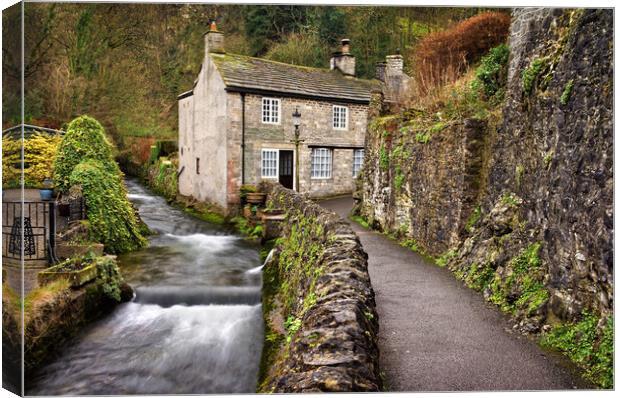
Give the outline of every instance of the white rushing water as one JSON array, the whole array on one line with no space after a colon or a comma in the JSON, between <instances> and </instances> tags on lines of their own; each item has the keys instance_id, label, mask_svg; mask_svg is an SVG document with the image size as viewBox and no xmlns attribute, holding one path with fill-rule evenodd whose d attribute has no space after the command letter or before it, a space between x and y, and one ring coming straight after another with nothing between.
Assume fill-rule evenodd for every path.
<instances>
[{"instance_id":1,"label":"white rushing water","mask_svg":"<svg viewBox=\"0 0 620 398\"><path fill-rule=\"evenodd\" d=\"M40 370L33 380L27 380L27 395L196 394L221 393L250 393L255 391L263 337L263 325L260 301L260 273L247 274L259 262L257 250L238 237L191 217L171 207L162 199L153 195L131 180L128 184L129 196L137 205L142 217L149 227L158 231L159 235L152 237L150 248L119 257L123 274L137 292L133 302L121 304L113 313L90 326L68 346L63 349L60 357Z\"/></svg>"}]
</instances>

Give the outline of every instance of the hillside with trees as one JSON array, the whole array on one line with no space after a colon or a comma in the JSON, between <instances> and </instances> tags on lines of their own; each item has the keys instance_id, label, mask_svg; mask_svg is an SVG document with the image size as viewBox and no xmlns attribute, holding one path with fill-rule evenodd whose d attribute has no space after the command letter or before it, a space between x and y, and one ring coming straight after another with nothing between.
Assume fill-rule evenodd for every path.
<instances>
[{"instance_id":1,"label":"hillside with trees","mask_svg":"<svg viewBox=\"0 0 620 398\"><path fill-rule=\"evenodd\" d=\"M203 35L213 19L226 34L226 51L308 66L328 67L330 53L337 48L338 40L344 37L351 39L359 77L374 77L374 65L386 55L400 51L410 58L417 43L429 33L441 30L483 10L476 8L350 7L168 4L103 4L27 3L25 7L25 24L29 27L25 34L25 118L27 122L59 129L76 116L88 114L101 121L116 143L122 145L122 138L130 136L176 137L177 121L176 96L191 86L204 55ZM3 12L3 86L3 124L4 128L18 123L20 116L20 10L18 4Z\"/></svg>"}]
</instances>

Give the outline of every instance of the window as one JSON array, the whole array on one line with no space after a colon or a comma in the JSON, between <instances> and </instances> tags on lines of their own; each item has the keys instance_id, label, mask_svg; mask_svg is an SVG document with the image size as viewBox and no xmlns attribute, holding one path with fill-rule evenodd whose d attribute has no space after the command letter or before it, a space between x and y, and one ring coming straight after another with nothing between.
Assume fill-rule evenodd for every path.
<instances>
[{"instance_id":1,"label":"window","mask_svg":"<svg viewBox=\"0 0 620 398\"><path fill-rule=\"evenodd\" d=\"M315 148L312 150L311 165L311 177L319 179L323 178L324 179L331 178L332 172L332 150L325 148Z\"/></svg>"},{"instance_id":2,"label":"window","mask_svg":"<svg viewBox=\"0 0 620 398\"><path fill-rule=\"evenodd\" d=\"M280 124L280 100L273 98L262 98L262 122L270 124Z\"/></svg>"},{"instance_id":3,"label":"window","mask_svg":"<svg viewBox=\"0 0 620 398\"><path fill-rule=\"evenodd\" d=\"M353 177L357 177L362 166L364 158L364 149L355 149L353 152Z\"/></svg>"},{"instance_id":4,"label":"window","mask_svg":"<svg viewBox=\"0 0 620 398\"><path fill-rule=\"evenodd\" d=\"M333 106L333 128L338 129L348 129L348 108L343 106Z\"/></svg>"},{"instance_id":5,"label":"window","mask_svg":"<svg viewBox=\"0 0 620 398\"><path fill-rule=\"evenodd\" d=\"M278 175L277 171L278 167L278 151L270 149L262 149L262 169L261 174L263 178L276 178Z\"/></svg>"},{"instance_id":6,"label":"window","mask_svg":"<svg viewBox=\"0 0 620 398\"><path fill-rule=\"evenodd\" d=\"M200 174L200 158L196 158L196 174Z\"/></svg>"}]
</instances>

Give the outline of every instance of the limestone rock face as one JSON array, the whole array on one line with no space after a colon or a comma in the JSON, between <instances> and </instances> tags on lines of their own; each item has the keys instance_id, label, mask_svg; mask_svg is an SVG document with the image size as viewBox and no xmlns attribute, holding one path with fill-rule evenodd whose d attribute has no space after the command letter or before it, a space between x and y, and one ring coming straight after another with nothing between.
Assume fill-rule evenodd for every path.
<instances>
[{"instance_id":1,"label":"limestone rock face","mask_svg":"<svg viewBox=\"0 0 620 398\"><path fill-rule=\"evenodd\" d=\"M435 257L440 255L457 276L471 286L482 291L489 300L510 309L522 331L537 332L546 323L553 321L572 321L586 310L605 316L612 312L613 304L613 15L611 10L529 9L513 10L510 43L510 55L505 99L500 116L483 121L472 119L453 124L434 134L428 142L407 132L407 127L417 115L375 117L370 123L360 194L360 212L375 227L416 242L420 249ZM528 267L534 267L529 280L518 274ZM402 159L394 163L394 148ZM391 155L389 166L385 161L385 152Z\"/></svg>"},{"instance_id":2,"label":"limestone rock face","mask_svg":"<svg viewBox=\"0 0 620 398\"><path fill-rule=\"evenodd\" d=\"M548 287L552 293L551 309L562 319L571 319L581 306L604 313L611 310L613 287L613 106L613 16L610 10L542 10L515 10L511 39L511 69L503 118L493 150L493 162L489 179L489 198L498 197L502 191L512 191L525 200L519 213L532 239L542 243L541 258L547 265ZM530 94L524 91L523 71L527 71L537 59L552 71L540 73Z\"/></svg>"}]
</instances>

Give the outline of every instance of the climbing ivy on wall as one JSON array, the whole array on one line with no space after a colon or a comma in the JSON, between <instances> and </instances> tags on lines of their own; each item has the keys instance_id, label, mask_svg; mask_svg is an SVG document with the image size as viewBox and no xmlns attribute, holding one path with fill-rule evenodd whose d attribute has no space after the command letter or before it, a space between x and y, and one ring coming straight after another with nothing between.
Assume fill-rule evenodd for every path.
<instances>
[{"instance_id":1,"label":"climbing ivy on wall","mask_svg":"<svg viewBox=\"0 0 620 398\"><path fill-rule=\"evenodd\" d=\"M97 241L104 243L106 251L112 253L121 253L137 249L146 245L146 239L141 235L135 213L130 203L127 199L125 189L119 174L109 172L102 162L92 159L79 163L73 170L69 179L69 185L81 185L86 202L88 220L93 234Z\"/></svg>"},{"instance_id":2,"label":"climbing ivy on wall","mask_svg":"<svg viewBox=\"0 0 620 398\"><path fill-rule=\"evenodd\" d=\"M121 253L137 249L146 245L146 241L140 232L138 220L133 208L128 200L120 169L112 157L112 148L105 136L104 129L98 121L88 116L82 116L73 120L69 125L66 133L62 140L55 162L55 177L57 189L62 192L67 191L71 186L80 185L86 201L87 215L95 239L105 245L106 253Z\"/></svg>"},{"instance_id":3,"label":"climbing ivy on wall","mask_svg":"<svg viewBox=\"0 0 620 398\"><path fill-rule=\"evenodd\" d=\"M69 124L56 155L54 175L57 191L66 192L70 187L70 176L76 166L83 161L91 159L99 161L101 165L108 173L120 175L120 170L113 158L112 153L112 147L105 135L105 131L99 122L91 117L84 115L75 119Z\"/></svg>"}]
</instances>

